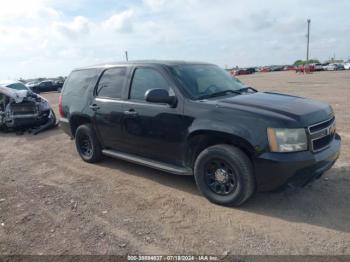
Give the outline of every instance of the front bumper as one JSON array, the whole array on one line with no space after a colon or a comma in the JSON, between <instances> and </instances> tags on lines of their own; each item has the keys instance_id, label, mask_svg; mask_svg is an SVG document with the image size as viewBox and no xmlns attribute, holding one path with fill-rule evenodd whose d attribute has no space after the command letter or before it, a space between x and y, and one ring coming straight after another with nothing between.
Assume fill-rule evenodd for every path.
<instances>
[{"instance_id":1,"label":"front bumper","mask_svg":"<svg viewBox=\"0 0 350 262\"><path fill-rule=\"evenodd\" d=\"M40 126L48 122L49 118L49 115L50 111L45 111L45 112L30 114L21 114L11 115L5 119L4 123L7 128L16 128L14 129L20 128L24 128L35 127Z\"/></svg>"},{"instance_id":2,"label":"front bumper","mask_svg":"<svg viewBox=\"0 0 350 262\"><path fill-rule=\"evenodd\" d=\"M289 183L298 186L302 186L314 179L319 177L326 171L331 168L339 156L340 155L341 141L340 135L336 134L334 139L327 148L319 152L315 153L308 151L292 153L264 153L255 159L255 172L258 190L259 191L268 191L276 189L279 187Z\"/></svg>"}]
</instances>

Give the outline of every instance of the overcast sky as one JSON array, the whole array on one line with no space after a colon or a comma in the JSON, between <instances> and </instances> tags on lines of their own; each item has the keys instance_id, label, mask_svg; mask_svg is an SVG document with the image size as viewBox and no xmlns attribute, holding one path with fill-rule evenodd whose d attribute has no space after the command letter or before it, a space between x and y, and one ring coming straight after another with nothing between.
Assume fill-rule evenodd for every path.
<instances>
[{"instance_id":1,"label":"overcast sky","mask_svg":"<svg viewBox=\"0 0 350 262\"><path fill-rule=\"evenodd\" d=\"M306 57L306 19L311 18L311 58L327 59L335 54L337 58L348 59L350 55L350 0L295 0L291 1L261 0L230 1L226 0L119 0L0 0L0 79L47 76L67 75L72 68L103 62L124 60L124 50L128 50L130 59L169 59L213 62L223 67L277 64L287 64Z\"/></svg>"}]
</instances>

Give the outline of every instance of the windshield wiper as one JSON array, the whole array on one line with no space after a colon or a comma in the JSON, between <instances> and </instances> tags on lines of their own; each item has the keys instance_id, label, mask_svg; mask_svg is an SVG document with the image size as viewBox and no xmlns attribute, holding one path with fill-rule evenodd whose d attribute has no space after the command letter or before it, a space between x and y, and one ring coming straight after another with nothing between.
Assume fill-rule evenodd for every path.
<instances>
[{"instance_id":1,"label":"windshield wiper","mask_svg":"<svg viewBox=\"0 0 350 262\"><path fill-rule=\"evenodd\" d=\"M259 91L251 87L246 87L236 90L240 92L240 93L245 92L251 90L254 92L258 92Z\"/></svg>"},{"instance_id":2,"label":"windshield wiper","mask_svg":"<svg viewBox=\"0 0 350 262\"><path fill-rule=\"evenodd\" d=\"M232 93L240 95L241 93L241 92L237 90L233 90L229 89L230 90L226 90L210 94L205 95L198 97L198 100L206 99L215 97L224 96L230 93Z\"/></svg>"}]
</instances>

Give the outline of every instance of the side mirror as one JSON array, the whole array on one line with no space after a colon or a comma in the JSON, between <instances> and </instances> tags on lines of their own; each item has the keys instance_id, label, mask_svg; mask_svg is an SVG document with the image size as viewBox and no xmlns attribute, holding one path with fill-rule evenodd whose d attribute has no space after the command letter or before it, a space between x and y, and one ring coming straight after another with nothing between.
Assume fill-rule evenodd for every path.
<instances>
[{"instance_id":1,"label":"side mirror","mask_svg":"<svg viewBox=\"0 0 350 262\"><path fill-rule=\"evenodd\" d=\"M174 106L176 105L177 100L175 96L170 96L168 91L164 89L149 89L145 94L145 98L147 102L156 103L161 103L168 104L173 107Z\"/></svg>"}]
</instances>

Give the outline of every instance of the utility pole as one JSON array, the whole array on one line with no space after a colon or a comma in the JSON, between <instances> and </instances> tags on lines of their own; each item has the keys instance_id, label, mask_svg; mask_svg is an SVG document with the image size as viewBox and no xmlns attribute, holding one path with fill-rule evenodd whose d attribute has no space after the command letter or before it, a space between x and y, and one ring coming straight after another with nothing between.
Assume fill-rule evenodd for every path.
<instances>
[{"instance_id":1,"label":"utility pole","mask_svg":"<svg viewBox=\"0 0 350 262\"><path fill-rule=\"evenodd\" d=\"M125 54L126 61L128 61L128 51L126 49Z\"/></svg>"},{"instance_id":2,"label":"utility pole","mask_svg":"<svg viewBox=\"0 0 350 262\"><path fill-rule=\"evenodd\" d=\"M309 57L309 49L310 33L310 26L311 20L309 19L307 19L307 49L306 58L306 62L308 65Z\"/></svg>"}]
</instances>

